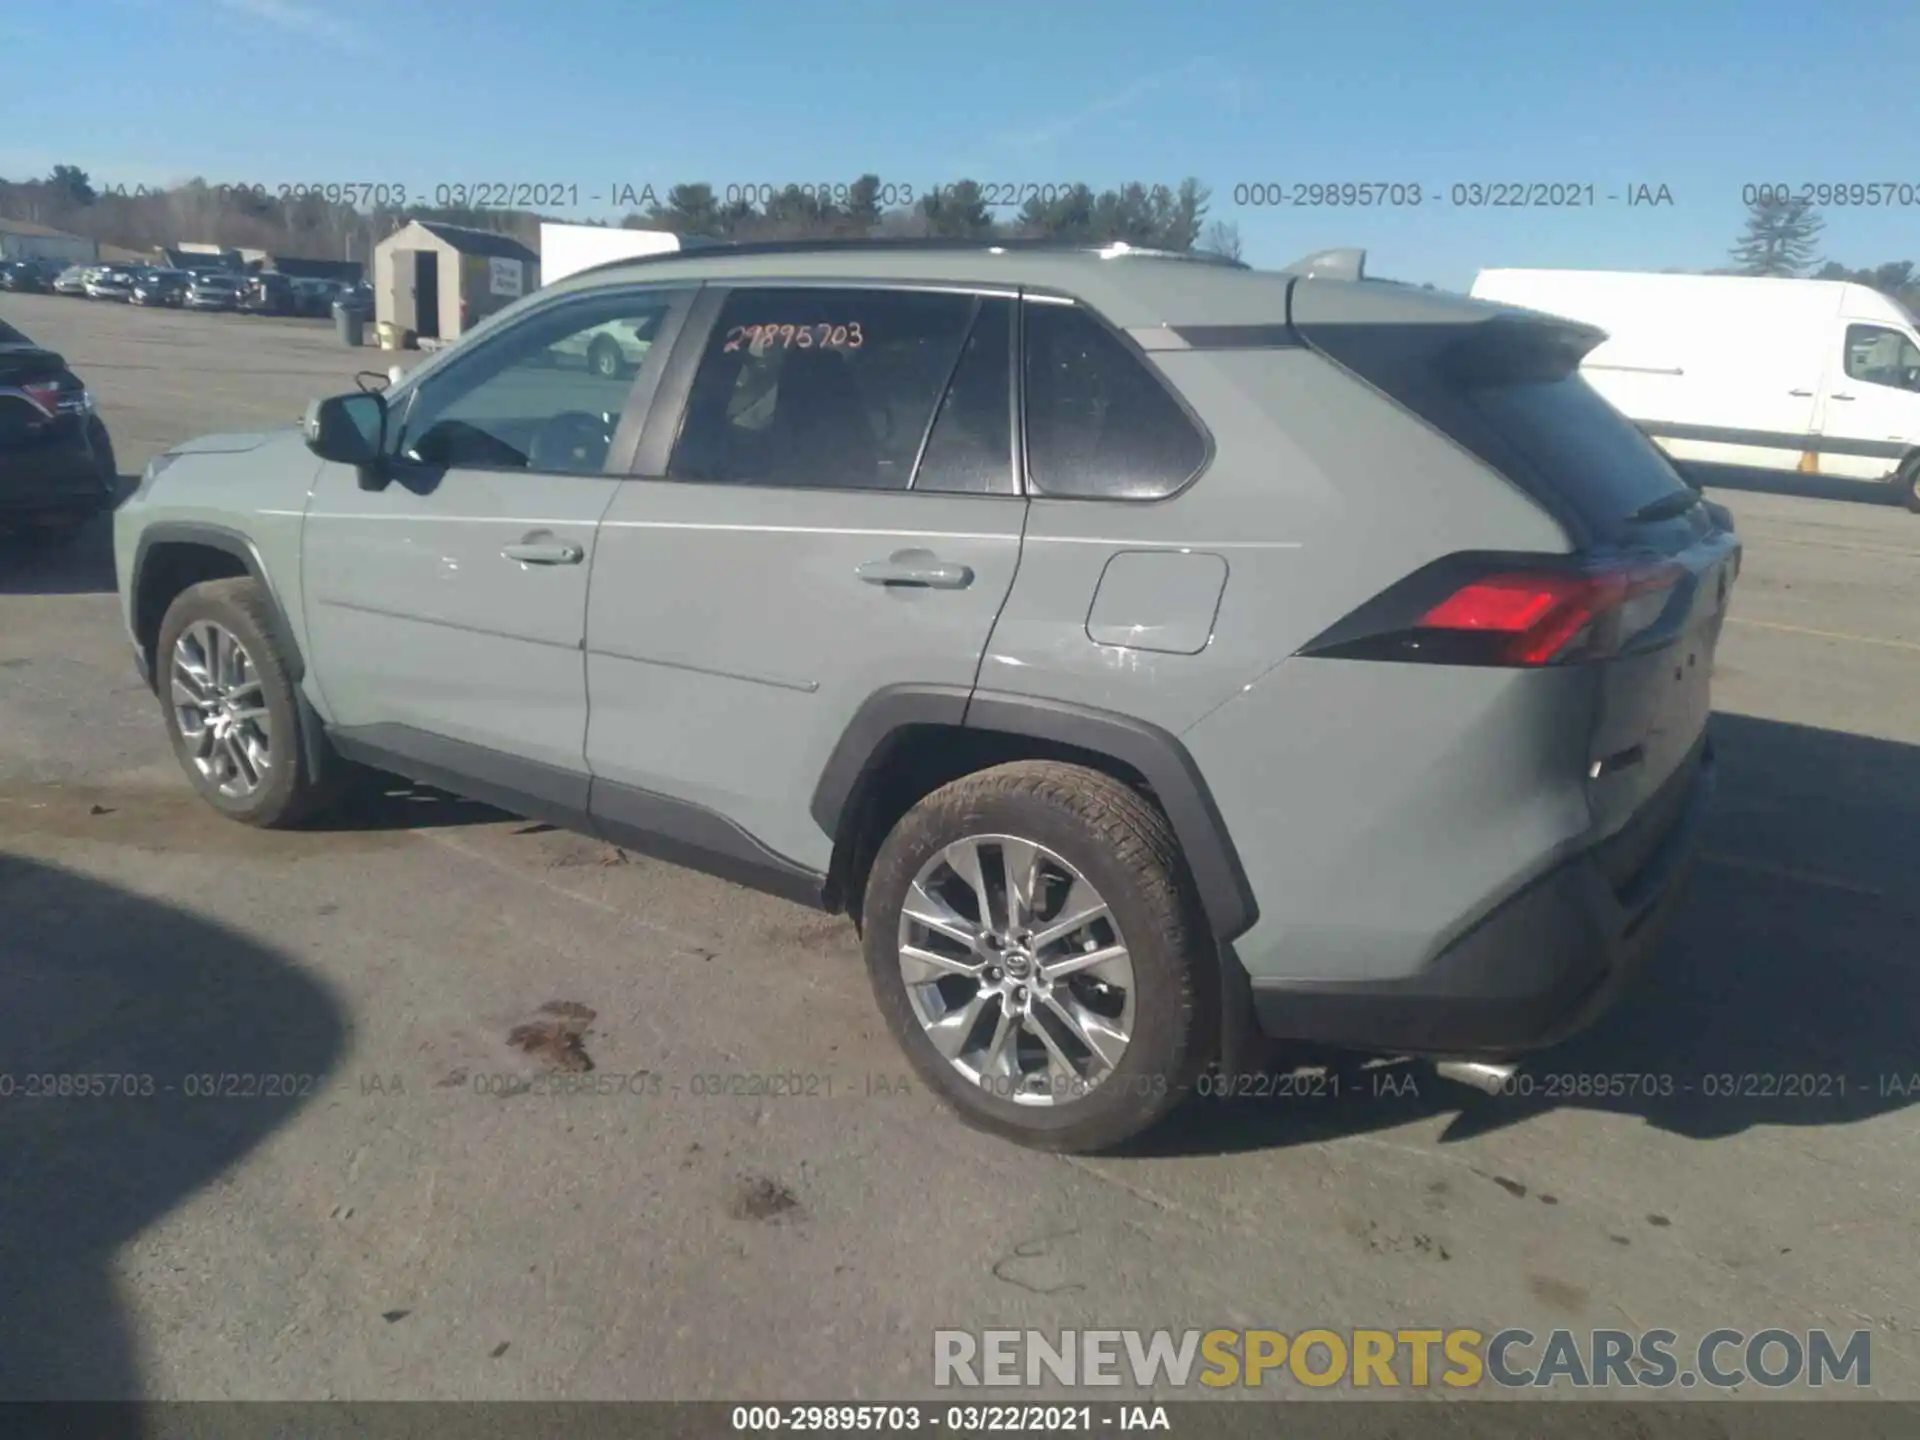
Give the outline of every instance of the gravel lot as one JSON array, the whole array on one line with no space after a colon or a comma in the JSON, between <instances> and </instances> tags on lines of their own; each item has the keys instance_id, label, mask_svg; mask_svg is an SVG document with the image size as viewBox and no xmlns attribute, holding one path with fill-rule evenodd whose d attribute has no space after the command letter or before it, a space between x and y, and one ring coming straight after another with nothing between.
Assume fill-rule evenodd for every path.
<instances>
[{"instance_id":1,"label":"gravel lot","mask_svg":"<svg viewBox=\"0 0 1920 1440\"><path fill-rule=\"evenodd\" d=\"M1407 1326L1672 1328L1688 1342L1717 1327L1873 1330L1873 1394L1920 1398L1915 1202L1920 1198L1920 1097L1917 846L1920 829L1920 518L1868 496L1716 490L1736 513L1749 551L1717 678L1723 791L1696 887L1655 974L1604 1027L1534 1066L1538 1073L1674 1075L1692 1094L1597 1100L1483 1099L1411 1066L1379 1097L1361 1056L1341 1059L1342 1099L1197 1104L1141 1154L1088 1161L1031 1155L964 1130L915 1085L876 1016L849 926L487 810L422 795L388 797L326 833L266 836L220 821L189 796L120 633L104 532L59 555L0 547L0 1072L146 1073L177 1080L176 1094L0 1104L0 1393L177 1398L869 1398L931 1395L931 1331L944 1326ZM306 401L393 357L343 351L325 325L4 296L0 315L66 355L96 391L127 471L183 437L292 421ZM602 1078L651 1073L619 1095L480 1094L537 1066L505 1037L554 1001L595 1012L583 1042ZM1701 1076L1842 1076L1844 1097L1707 1097ZM799 1074L813 1095L760 1100L695 1095L697 1075ZM266 1073L294 1077L291 1097L188 1097L183 1076Z\"/></svg>"}]
</instances>

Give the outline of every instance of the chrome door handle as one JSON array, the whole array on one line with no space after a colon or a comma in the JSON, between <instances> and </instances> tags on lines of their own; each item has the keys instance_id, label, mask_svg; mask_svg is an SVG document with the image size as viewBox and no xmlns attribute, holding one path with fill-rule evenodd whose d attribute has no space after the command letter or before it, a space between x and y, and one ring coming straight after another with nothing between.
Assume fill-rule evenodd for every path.
<instances>
[{"instance_id":1,"label":"chrome door handle","mask_svg":"<svg viewBox=\"0 0 1920 1440\"><path fill-rule=\"evenodd\" d=\"M968 566L940 561L932 552L921 549L909 549L896 552L885 560L868 562L858 567L855 573L865 583L891 587L955 590L968 588L974 578L974 572Z\"/></svg>"},{"instance_id":2,"label":"chrome door handle","mask_svg":"<svg viewBox=\"0 0 1920 1440\"><path fill-rule=\"evenodd\" d=\"M543 540L529 537L520 542L503 547L501 554L506 558L526 564L549 565L569 565L581 563L585 556L584 547L576 543L555 540L550 538Z\"/></svg>"}]
</instances>

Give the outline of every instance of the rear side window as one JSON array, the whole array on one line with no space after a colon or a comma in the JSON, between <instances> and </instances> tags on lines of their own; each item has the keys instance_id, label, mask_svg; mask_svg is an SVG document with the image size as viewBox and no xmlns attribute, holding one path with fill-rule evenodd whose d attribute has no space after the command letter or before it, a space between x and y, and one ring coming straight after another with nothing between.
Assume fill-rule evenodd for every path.
<instances>
[{"instance_id":1,"label":"rear side window","mask_svg":"<svg viewBox=\"0 0 1920 1440\"><path fill-rule=\"evenodd\" d=\"M673 479L806 488L906 490L975 316L975 297L958 294L854 289L739 289L726 300L699 364L667 474Z\"/></svg>"},{"instance_id":2,"label":"rear side window","mask_svg":"<svg viewBox=\"0 0 1920 1440\"><path fill-rule=\"evenodd\" d=\"M1041 495L1074 498L1153 500L1176 493L1194 476L1206 459L1207 441L1156 374L1117 335L1078 307L1031 302L1025 308L1024 355L1025 432L1028 478Z\"/></svg>"}]
</instances>

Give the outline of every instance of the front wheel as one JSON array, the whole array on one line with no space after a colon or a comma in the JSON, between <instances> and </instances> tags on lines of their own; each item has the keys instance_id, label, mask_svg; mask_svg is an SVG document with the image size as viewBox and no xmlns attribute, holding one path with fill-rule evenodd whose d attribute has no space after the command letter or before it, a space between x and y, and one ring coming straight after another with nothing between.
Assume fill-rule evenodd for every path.
<instances>
[{"instance_id":1,"label":"front wheel","mask_svg":"<svg viewBox=\"0 0 1920 1440\"><path fill-rule=\"evenodd\" d=\"M595 339L589 349L587 359L592 373L604 379L617 379L623 370L623 357L618 344L603 335Z\"/></svg>"},{"instance_id":2,"label":"front wheel","mask_svg":"<svg viewBox=\"0 0 1920 1440\"><path fill-rule=\"evenodd\" d=\"M917 1072L971 1124L1030 1147L1067 1152L1108 1150L1147 1129L1180 1104L1218 1048L1218 962L1165 816L1143 796L1101 772L1055 762L1016 762L976 773L941 788L919 802L883 841L866 887L863 930L866 961L879 1005Z\"/></svg>"},{"instance_id":3,"label":"front wheel","mask_svg":"<svg viewBox=\"0 0 1920 1440\"><path fill-rule=\"evenodd\" d=\"M156 683L177 760L203 798L227 817L263 828L292 828L322 809L332 799L332 789L312 773L302 739L302 715L285 660L273 638L276 629L269 597L251 576L203 582L180 593L162 619L156 651Z\"/></svg>"}]
</instances>

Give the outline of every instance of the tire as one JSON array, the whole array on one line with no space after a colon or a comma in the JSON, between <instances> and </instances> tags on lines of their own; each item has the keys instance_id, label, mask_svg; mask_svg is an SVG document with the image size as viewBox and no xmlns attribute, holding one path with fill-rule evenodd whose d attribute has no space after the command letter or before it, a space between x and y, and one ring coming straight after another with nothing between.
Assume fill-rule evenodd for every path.
<instances>
[{"instance_id":1,"label":"tire","mask_svg":"<svg viewBox=\"0 0 1920 1440\"><path fill-rule=\"evenodd\" d=\"M335 796L339 767L327 767L331 774L317 778L311 771L302 728L303 716L285 660L273 638L276 628L272 604L261 584L248 576L204 582L182 591L169 608L161 624L155 655L156 687L176 758L202 798L227 817L260 828L293 828L323 811ZM245 735L265 738L266 765L253 771L257 783L243 794L226 790L196 761L196 743L183 731L181 714L174 701L175 664L183 635L212 624L239 643L246 661L237 703L252 700L255 687L266 712L264 733L254 721Z\"/></svg>"},{"instance_id":2,"label":"tire","mask_svg":"<svg viewBox=\"0 0 1920 1440\"><path fill-rule=\"evenodd\" d=\"M1023 761L994 767L950 783L921 800L882 841L866 886L862 929L865 956L878 1005L915 1070L968 1124L1031 1148L1080 1153L1110 1149L1145 1131L1179 1106L1218 1051L1219 961L1170 826L1157 807L1125 785L1098 771L1057 762ZM1066 910L1072 871L1105 902L1103 920L1028 950L977 945L967 957L997 955L1005 965L957 977L901 956L903 938L961 953L963 944L915 925L903 932L903 911L917 883L952 901L948 916L977 922L980 906L941 859L970 837L1010 837L1042 847L1051 876L1029 928L1038 936ZM992 980L1006 987L1088 949L1125 953L1124 979L1109 985L1110 965L1068 980L1033 980L1033 998L1047 985L1053 1000L1087 1021L1087 1006L1104 1007L1111 1033L1126 1030L1124 1046L1089 1088L1084 1067L1020 1075L1024 1062L1045 1063L1049 1046L1038 1033L1016 1033L1012 1067L986 1060L985 1038L998 1032L1006 995L986 999L969 1022L970 996ZM1050 1032L1055 1062L1090 1030L1061 1023L1062 1011L1029 997L1030 1015ZM989 838L979 865L990 890L1006 872L1004 852ZM957 1062L936 1046L926 1017L937 1009L955 1018L944 1043L964 1056ZM920 980L910 986L902 965L912 963ZM1114 1016L1121 995L1131 1003Z\"/></svg>"},{"instance_id":3,"label":"tire","mask_svg":"<svg viewBox=\"0 0 1920 1440\"><path fill-rule=\"evenodd\" d=\"M587 357L589 368L596 375L605 379L618 379L624 367L624 360L618 343L603 335L595 339L589 347Z\"/></svg>"},{"instance_id":4,"label":"tire","mask_svg":"<svg viewBox=\"0 0 1920 1440\"><path fill-rule=\"evenodd\" d=\"M1920 514L1920 455L1906 463L1898 474L1896 481L1901 498L1908 509L1913 513Z\"/></svg>"}]
</instances>

